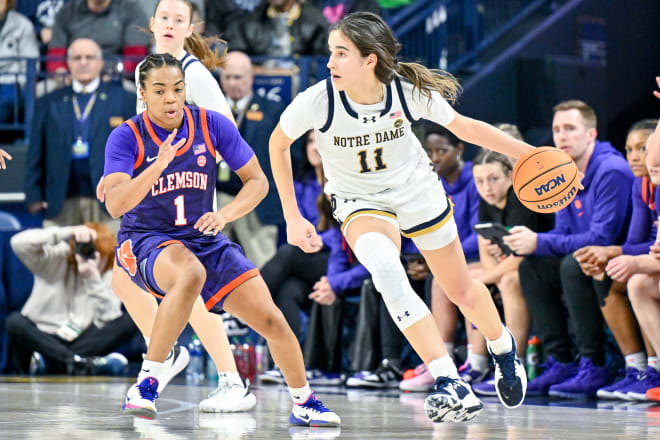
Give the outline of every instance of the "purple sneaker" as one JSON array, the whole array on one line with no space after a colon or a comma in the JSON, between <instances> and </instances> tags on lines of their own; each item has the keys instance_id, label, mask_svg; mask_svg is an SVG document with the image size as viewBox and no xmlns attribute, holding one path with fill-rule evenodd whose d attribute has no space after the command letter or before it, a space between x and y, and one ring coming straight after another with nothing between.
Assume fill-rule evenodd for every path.
<instances>
[{"instance_id":1,"label":"purple sneaker","mask_svg":"<svg viewBox=\"0 0 660 440\"><path fill-rule=\"evenodd\" d=\"M458 372L461 379L467 383L474 385L483 381L488 377L490 372L489 369L482 371L474 369L468 361L465 361L465 363L459 367Z\"/></svg>"},{"instance_id":2,"label":"purple sneaker","mask_svg":"<svg viewBox=\"0 0 660 440\"><path fill-rule=\"evenodd\" d=\"M557 361L551 356L548 356L547 361L540 366L540 368L544 372L528 383L527 390L527 395L532 396L543 396L548 394L548 390L551 386L565 381L575 376L578 371L578 366L573 363L564 364Z\"/></svg>"},{"instance_id":3,"label":"purple sneaker","mask_svg":"<svg viewBox=\"0 0 660 440\"><path fill-rule=\"evenodd\" d=\"M552 396L556 396L566 398L576 398L590 396L596 396L597 390L604 387L609 384L610 380L609 373L607 367L597 367L592 360L587 358L581 358L578 373L573 377L561 383L550 386L548 394Z\"/></svg>"},{"instance_id":4,"label":"purple sneaker","mask_svg":"<svg viewBox=\"0 0 660 440\"><path fill-rule=\"evenodd\" d=\"M646 401L646 390L660 386L660 373L652 367L648 367L646 371L640 372L636 381L632 383L627 387L619 390L616 394L617 397L627 400Z\"/></svg>"},{"instance_id":5,"label":"purple sneaker","mask_svg":"<svg viewBox=\"0 0 660 440\"><path fill-rule=\"evenodd\" d=\"M495 378L493 373L488 378L484 380L479 383L472 385L473 392L478 395L487 396L497 396L497 391L495 385Z\"/></svg>"},{"instance_id":6,"label":"purple sneaker","mask_svg":"<svg viewBox=\"0 0 660 440\"><path fill-rule=\"evenodd\" d=\"M615 382L607 387L602 388L597 391L597 397L603 399L616 399L621 398L615 394L626 388L637 381L640 371L633 367L629 367L626 371L625 377L620 380Z\"/></svg>"}]
</instances>

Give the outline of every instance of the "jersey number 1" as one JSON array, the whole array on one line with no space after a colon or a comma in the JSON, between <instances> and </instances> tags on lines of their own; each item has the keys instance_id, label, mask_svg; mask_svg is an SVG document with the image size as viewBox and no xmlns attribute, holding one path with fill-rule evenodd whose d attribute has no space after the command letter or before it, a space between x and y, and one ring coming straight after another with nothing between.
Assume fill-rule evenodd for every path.
<instances>
[{"instance_id":1,"label":"jersey number 1","mask_svg":"<svg viewBox=\"0 0 660 440\"><path fill-rule=\"evenodd\" d=\"M187 224L187 220L185 216L185 208L184 195L178 195L174 200L174 204L176 207L176 218L174 224L176 226L182 226Z\"/></svg>"},{"instance_id":2,"label":"jersey number 1","mask_svg":"<svg viewBox=\"0 0 660 440\"><path fill-rule=\"evenodd\" d=\"M367 150L362 150L357 153L359 157L360 167L360 173L365 173L373 171L367 164ZM387 168L387 165L383 163L382 158L383 152L383 148L381 147L374 150L374 157L376 164L375 171L382 170Z\"/></svg>"}]
</instances>

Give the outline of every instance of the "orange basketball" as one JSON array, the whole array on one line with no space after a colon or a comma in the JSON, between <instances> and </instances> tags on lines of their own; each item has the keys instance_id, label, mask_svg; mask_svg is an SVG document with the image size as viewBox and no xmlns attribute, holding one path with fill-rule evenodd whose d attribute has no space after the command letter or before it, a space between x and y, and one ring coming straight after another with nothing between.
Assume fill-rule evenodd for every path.
<instances>
[{"instance_id":1,"label":"orange basketball","mask_svg":"<svg viewBox=\"0 0 660 440\"><path fill-rule=\"evenodd\" d=\"M541 213L553 213L569 205L575 197L579 189L579 176L576 164L568 154L554 147L538 147L521 157L516 164L513 171L513 186L515 194L524 206L533 211Z\"/></svg>"}]
</instances>

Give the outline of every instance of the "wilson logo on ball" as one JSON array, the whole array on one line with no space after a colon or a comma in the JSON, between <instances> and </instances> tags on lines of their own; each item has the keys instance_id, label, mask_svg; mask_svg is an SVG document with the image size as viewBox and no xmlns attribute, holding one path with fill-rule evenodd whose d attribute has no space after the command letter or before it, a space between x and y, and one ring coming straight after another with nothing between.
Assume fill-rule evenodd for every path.
<instances>
[{"instance_id":1,"label":"wilson logo on ball","mask_svg":"<svg viewBox=\"0 0 660 440\"><path fill-rule=\"evenodd\" d=\"M542 195L551 191L562 184L566 182L566 179L563 173L543 184L534 188L537 195L541 196Z\"/></svg>"}]
</instances>

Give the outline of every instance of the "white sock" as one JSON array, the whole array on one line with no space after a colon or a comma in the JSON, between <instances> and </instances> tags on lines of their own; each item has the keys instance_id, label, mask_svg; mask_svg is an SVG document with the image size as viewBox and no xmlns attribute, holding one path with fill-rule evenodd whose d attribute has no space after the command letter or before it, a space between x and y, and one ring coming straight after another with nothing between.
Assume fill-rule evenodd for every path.
<instances>
[{"instance_id":1,"label":"white sock","mask_svg":"<svg viewBox=\"0 0 660 440\"><path fill-rule=\"evenodd\" d=\"M645 354L641 352L630 354L625 356L626 368L632 367L640 371L645 371L647 366L647 360Z\"/></svg>"},{"instance_id":2,"label":"white sock","mask_svg":"<svg viewBox=\"0 0 660 440\"><path fill-rule=\"evenodd\" d=\"M143 360L141 368L138 376L137 383L141 383L145 378L150 377L154 377L159 380L164 364L162 362L158 362L146 360Z\"/></svg>"},{"instance_id":3,"label":"white sock","mask_svg":"<svg viewBox=\"0 0 660 440\"><path fill-rule=\"evenodd\" d=\"M235 385L233 384L239 385L244 388L244 384L240 377L239 373L235 372L218 372L219 377L220 376L224 376L226 379L229 385Z\"/></svg>"},{"instance_id":4,"label":"white sock","mask_svg":"<svg viewBox=\"0 0 660 440\"><path fill-rule=\"evenodd\" d=\"M660 371L660 365L659 358L656 356L650 356L652 357L648 357L647 362L648 367L652 367L653 368L657 371Z\"/></svg>"},{"instance_id":5,"label":"white sock","mask_svg":"<svg viewBox=\"0 0 660 440\"><path fill-rule=\"evenodd\" d=\"M452 342L444 342L444 344L451 358L454 359L454 350L455 344Z\"/></svg>"},{"instance_id":6,"label":"white sock","mask_svg":"<svg viewBox=\"0 0 660 440\"><path fill-rule=\"evenodd\" d=\"M306 383L304 387L300 388L293 388L289 387L289 392L294 403L300 405L306 402L309 398L312 392L308 383Z\"/></svg>"},{"instance_id":7,"label":"white sock","mask_svg":"<svg viewBox=\"0 0 660 440\"><path fill-rule=\"evenodd\" d=\"M484 355L477 354L472 352L468 356L468 361L473 369L482 372L487 370L489 366L489 357Z\"/></svg>"},{"instance_id":8,"label":"white sock","mask_svg":"<svg viewBox=\"0 0 660 440\"><path fill-rule=\"evenodd\" d=\"M428 364L428 368L430 372L434 379L435 379L441 376L446 377L457 379L459 378L457 370L455 365L452 359L448 354L439 358L434 359Z\"/></svg>"},{"instance_id":9,"label":"white sock","mask_svg":"<svg viewBox=\"0 0 660 440\"><path fill-rule=\"evenodd\" d=\"M513 348L513 342L512 337L508 330L502 324L502 334L496 339L491 341L487 339L487 343L490 348L491 352L497 355L504 354L510 352Z\"/></svg>"}]
</instances>

